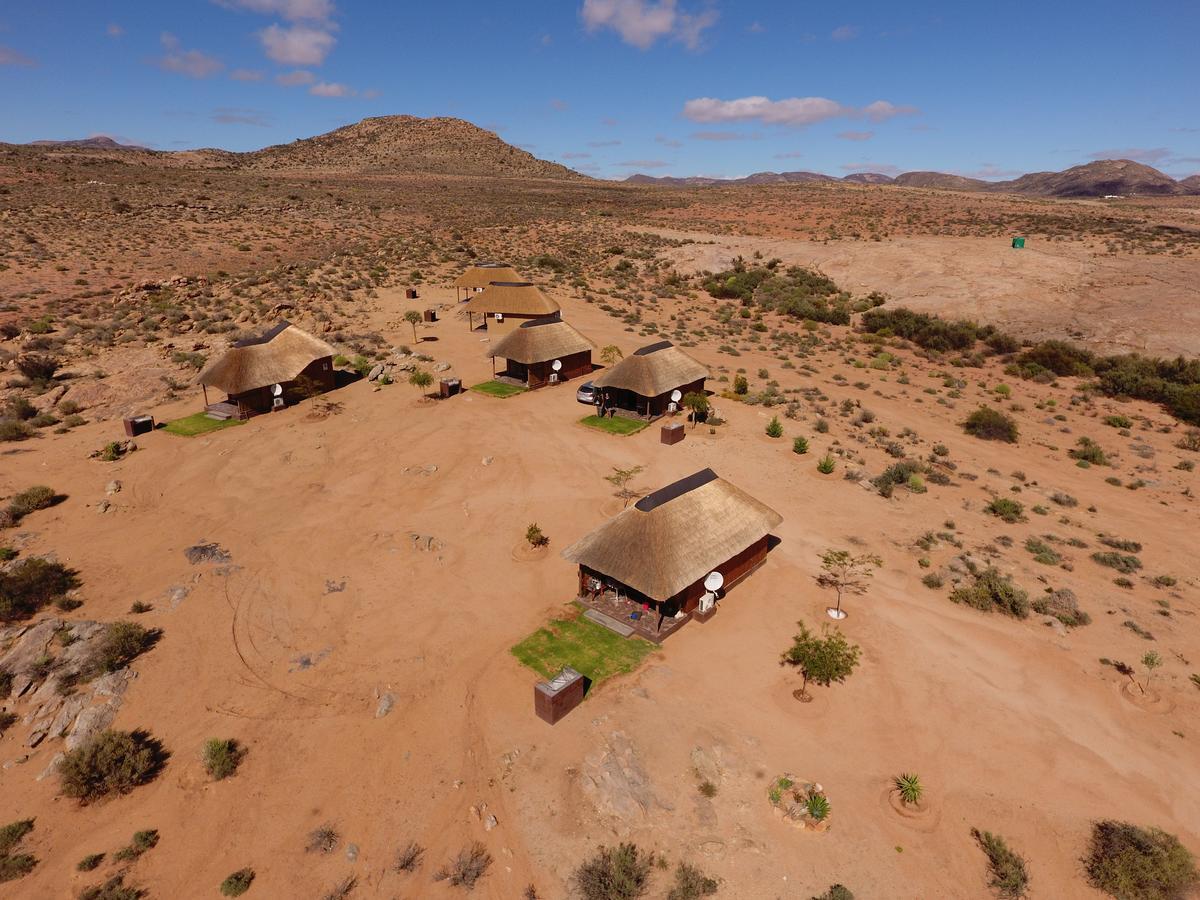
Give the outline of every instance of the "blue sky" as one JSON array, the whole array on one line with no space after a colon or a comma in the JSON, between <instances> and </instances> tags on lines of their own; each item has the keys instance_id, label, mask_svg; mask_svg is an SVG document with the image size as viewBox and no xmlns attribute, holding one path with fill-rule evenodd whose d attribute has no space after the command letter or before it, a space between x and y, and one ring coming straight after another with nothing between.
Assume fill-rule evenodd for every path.
<instances>
[{"instance_id":1,"label":"blue sky","mask_svg":"<svg viewBox=\"0 0 1200 900\"><path fill-rule=\"evenodd\" d=\"M630 173L737 176L759 171L886 172L931 169L992 178L1068 166L1107 156L1133 157L1179 177L1200 172L1200 2L1050 0L1037 5L969 2L873 2L826 4L776 0L529 0L519 3L377 0L43 0L0 4L0 140L64 139L104 134L166 150L207 146L246 150L320 133L367 116L403 113L458 116L497 131L505 140L598 177L623 177Z\"/></svg>"}]
</instances>

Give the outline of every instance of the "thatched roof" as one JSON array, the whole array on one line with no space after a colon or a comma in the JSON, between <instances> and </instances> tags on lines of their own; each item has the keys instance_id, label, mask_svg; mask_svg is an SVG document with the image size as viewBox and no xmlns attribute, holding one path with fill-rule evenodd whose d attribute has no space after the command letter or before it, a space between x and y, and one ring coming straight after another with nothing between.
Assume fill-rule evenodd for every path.
<instances>
[{"instance_id":1,"label":"thatched roof","mask_svg":"<svg viewBox=\"0 0 1200 900\"><path fill-rule=\"evenodd\" d=\"M492 281L509 282L517 282L521 280L519 274L510 266L504 263L487 262L474 264L455 279L454 286L458 288L486 288Z\"/></svg>"},{"instance_id":2,"label":"thatched roof","mask_svg":"<svg viewBox=\"0 0 1200 900\"><path fill-rule=\"evenodd\" d=\"M570 325L556 317L527 320L492 345L487 354L490 358L500 357L527 365L548 361L594 349L595 345Z\"/></svg>"},{"instance_id":3,"label":"thatched roof","mask_svg":"<svg viewBox=\"0 0 1200 900\"><path fill-rule=\"evenodd\" d=\"M676 347L669 341L662 341L641 348L611 367L593 381L596 386L629 390L643 397L656 397L687 384L709 377L707 368L685 352Z\"/></svg>"},{"instance_id":4,"label":"thatched roof","mask_svg":"<svg viewBox=\"0 0 1200 900\"><path fill-rule=\"evenodd\" d=\"M710 469L705 469L646 496L563 551L562 557L614 578L658 602L672 597L765 536L783 520L778 513L718 476Z\"/></svg>"},{"instance_id":5,"label":"thatched roof","mask_svg":"<svg viewBox=\"0 0 1200 900\"><path fill-rule=\"evenodd\" d=\"M220 389L231 395L240 394L254 389L294 380L311 362L333 355L335 351L330 345L286 321L282 322L260 337L238 342L219 358L204 369L198 377L198 383Z\"/></svg>"},{"instance_id":6,"label":"thatched roof","mask_svg":"<svg viewBox=\"0 0 1200 900\"><path fill-rule=\"evenodd\" d=\"M470 312L491 314L496 313L531 316L547 316L560 311L560 305L545 294L534 284L520 281L506 282L495 281L491 283L481 292L465 303L462 308Z\"/></svg>"}]
</instances>

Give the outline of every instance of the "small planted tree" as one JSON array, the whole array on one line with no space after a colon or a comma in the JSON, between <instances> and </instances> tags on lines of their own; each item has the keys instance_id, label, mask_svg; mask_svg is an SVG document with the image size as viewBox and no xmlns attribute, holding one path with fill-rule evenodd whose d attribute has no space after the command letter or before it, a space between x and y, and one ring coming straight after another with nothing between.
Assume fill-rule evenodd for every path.
<instances>
[{"instance_id":1,"label":"small planted tree","mask_svg":"<svg viewBox=\"0 0 1200 900\"><path fill-rule=\"evenodd\" d=\"M817 468L821 474L832 474L835 469L836 464L833 456L827 453L818 461Z\"/></svg>"},{"instance_id":2,"label":"small planted tree","mask_svg":"<svg viewBox=\"0 0 1200 900\"><path fill-rule=\"evenodd\" d=\"M210 776L215 780L222 780L231 776L235 773L245 754L244 748L234 739L225 739L213 738L206 741L203 751L203 755L205 766Z\"/></svg>"},{"instance_id":3,"label":"small planted tree","mask_svg":"<svg viewBox=\"0 0 1200 900\"><path fill-rule=\"evenodd\" d=\"M527 528L525 534L525 538L531 547L538 548L548 546L550 540L542 531L537 523L531 523Z\"/></svg>"},{"instance_id":4,"label":"small planted tree","mask_svg":"<svg viewBox=\"0 0 1200 900\"><path fill-rule=\"evenodd\" d=\"M775 438L780 438L783 434L783 427L779 420L778 416L773 416L765 429L765 433L768 437Z\"/></svg>"},{"instance_id":5,"label":"small planted tree","mask_svg":"<svg viewBox=\"0 0 1200 900\"><path fill-rule=\"evenodd\" d=\"M700 392L689 392L683 397L682 402L684 408L688 409L693 426L700 420L706 418L711 409L711 404L706 395Z\"/></svg>"},{"instance_id":6,"label":"small planted tree","mask_svg":"<svg viewBox=\"0 0 1200 900\"><path fill-rule=\"evenodd\" d=\"M922 798L924 791L918 775L914 773L904 773L893 778L893 787L905 805L914 806L918 804Z\"/></svg>"},{"instance_id":7,"label":"small planted tree","mask_svg":"<svg viewBox=\"0 0 1200 900\"><path fill-rule=\"evenodd\" d=\"M840 609L844 594L865 594L869 586L868 580L873 574L873 570L882 566L882 560L875 554L852 554L846 550L827 549L821 556L821 572L817 579L819 586L833 589L836 593L836 606L826 610L832 619L845 619L846 613Z\"/></svg>"},{"instance_id":8,"label":"small planted tree","mask_svg":"<svg viewBox=\"0 0 1200 900\"><path fill-rule=\"evenodd\" d=\"M433 376L429 373L416 367L409 375L409 383L417 388L424 394L431 386L433 382Z\"/></svg>"},{"instance_id":9,"label":"small planted tree","mask_svg":"<svg viewBox=\"0 0 1200 900\"><path fill-rule=\"evenodd\" d=\"M794 666L799 669L803 680L801 687L793 694L797 699L806 702L812 699L806 690L810 680L819 685L828 686L834 682L843 682L852 672L859 662L860 648L849 643L839 631L828 633L823 637L815 636L801 620L798 624L800 629L793 639L793 645L781 655L781 664Z\"/></svg>"},{"instance_id":10,"label":"small planted tree","mask_svg":"<svg viewBox=\"0 0 1200 900\"><path fill-rule=\"evenodd\" d=\"M611 365L624 358L623 353L619 346L611 344L603 347L599 352L600 359L607 365Z\"/></svg>"},{"instance_id":11,"label":"small planted tree","mask_svg":"<svg viewBox=\"0 0 1200 900\"><path fill-rule=\"evenodd\" d=\"M624 500L626 507L630 499L637 496L637 493L628 487L630 481L644 470L643 466L639 465L624 469L613 466L613 473L603 477L617 488L616 496Z\"/></svg>"},{"instance_id":12,"label":"small planted tree","mask_svg":"<svg viewBox=\"0 0 1200 900\"><path fill-rule=\"evenodd\" d=\"M803 437L796 437L793 441L792 451L799 455L807 454L809 447L809 443L807 439Z\"/></svg>"},{"instance_id":13,"label":"small planted tree","mask_svg":"<svg viewBox=\"0 0 1200 900\"><path fill-rule=\"evenodd\" d=\"M1143 693L1148 690L1152 675L1155 670L1163 665L1163 661L1160 655L1154 651L1149 651L1143 655L1141 662L1146 671L1145 679L1142 685L1140 686Z\"/></svg>"},{"instance_id":14,"label":"small planted tree","mask_svg":"<svg viewBox=\"0 0 1200 900\"><path fill-rule=\"evenodd\" d=\"M403 319L411 325L415 344L419 342L417 334L417 327L422 320L421 314L414 310L407 310L404 315Z\"/></svg>"}]
</instances>

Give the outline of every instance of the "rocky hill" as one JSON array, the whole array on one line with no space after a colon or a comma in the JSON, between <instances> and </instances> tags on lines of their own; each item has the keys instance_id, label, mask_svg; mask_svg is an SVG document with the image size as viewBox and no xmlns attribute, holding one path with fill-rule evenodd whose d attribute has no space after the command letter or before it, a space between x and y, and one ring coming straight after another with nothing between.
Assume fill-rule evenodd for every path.
<instances>
[{"instance_id":1,"label":"rocky hill","mask_svg":"<svg viewBox=\"0 0 1200 900\"><path fill-rule=\"evenodd\" d=\"M1011 181L993 183L986 189L1037 196L1060 197L1091 197L1109 195L1172 195L1189 193L1189 187L1150 166L1128 160L1101 160L1070 168L1061 172L1047 172L1027 174Z\"/></svg>"},{"instance_id":2,"label":"rocky hill","mask_svg":"<svg viewBox=\"0 0 1200 900\"><path fill-rule=\"evenodd\" d=\"M895 181L893 177L879 173L867 172L849 174L843 177L843 181L854 183L873 184L889 184Z\"/></svg>"},{"instance_id":3,"label":"rocky hill","mask_svg":"<svg viewBox=\"0 0 1200 900\"><path fill-rule=\"evenodd\" d=\"M324 134L242 155L241 165L252 169L323 170L394 173L414 172L435 174L566 179L580 179L585 177L562 165L542 160L501 140L496 134L460 119L447 117L427 118L400 115L369 118Z\"/></svg>"},{"instance_id":4,"label":"rocky hill","mask_svg":"<svg viewBox=\"0 0 1200 900\"><path fill-rule=\"evenodd\" d=\"M38 140L30 142L28 146L54 148L62 148L92 150L145 150L146 148L137 145L121 143L107 136L99 135L83 139L63 140Z\"/></svg>"},{"instance_id":5,"label":"rocky hill","mask_svg":"<svg viewBox=\"0 0 1200 900\"><path fill-rule=\"evenodd\" d=\"M895 184L908 187L933 188L947 190L983 190L988 189L989 183L982 180L956 175L931 171L917 171L900 174L894 180Z\"/></svg>"}]
</instances>

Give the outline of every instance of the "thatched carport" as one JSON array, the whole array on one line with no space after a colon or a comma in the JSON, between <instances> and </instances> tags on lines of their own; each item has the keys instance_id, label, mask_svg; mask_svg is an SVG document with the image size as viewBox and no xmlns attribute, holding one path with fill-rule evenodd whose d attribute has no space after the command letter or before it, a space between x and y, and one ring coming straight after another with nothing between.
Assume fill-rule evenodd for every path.
<instances>
[{"instance_id":1,"label":"thatched carport","mask_svg":"<svg viewBox=\"0 0 1200 900\"><path fill-rule=\"evenodd\" d=\"M533 283L519 281L505 282L497 281L491 283L466 303L463 308L468 312L470 330L474 330L473 316L477 314L482 316L482 323L491 333L505 334L526 320L548 317L559 313L562 307Z\"/></svg>"},{"instance_id":2,"label":"thatched carport","mask_svg":"<svg viewBox=\"0 0 1200 900\"><path fill-rule=\"evenodd\" d=\"M492 345L487 355L494 360L499 357L505 360L504 376L524 383L528 388L533 389L552 383L590 375L593 369L591 355L595 344L557 316L524 321ZM557 372L553 365L555 360L561 364Z\"/></svg>"},{"instance_id":3,"label":"thatched carport","mask_svg":"<svg viewBox=\"0 0 1200 900\"><path fill-rule=\"evenodd\" d=\"M461 292L465 291L468 300L472 294L481 291L494 281L505 282L518 282L522 280L520 276L515 269L506 263L492 262L484 262L472 265L455 279L456 299L461 299Z\"/></svg>"},{"instance_id":4,"label":"thatched carport","mask_svg":"<svg viewBox=\"0 0 1200 900\"><path fill-rule=\"evenodd\" d=\"M206 409L222 418L245 418L334 388L335 380L332 359L335 351L329 344L284 320L261 336L240 341L204 369L197 378L204 390ZM210 404L207 390L210 386L227 394L226 401ZM277 395L274 390L277 384L280 390Z\"/></svg>"},{"instance_id":5,"label":"thatched carport","mask_svg":"<svg viewBox=\"0 0 1200 900\"><path fill-rule=\"evenodd\" d=\"M702 392L709 373L705 366L668 341L664 340L639 349L610 368L594 380L595 387L602 391L604 407L622 410L647 418L654 418L667 412L672 391L679 390L682 396L690 392Z\"/></svg>"},{"instance_id":6,"label":"thatched carport","mask_svg":"<svg viewBox=\"0 0 1200 900\"><path fill-rule=\"evenodd\" d=\"M771 533L783 520L777 512L706 468L648 495L561 552L563 557L579 565L579 598L586 603L606 595L626 602L631 608L645 604L655 614L655 633L660 632L664 618L688 618L696 609L705 593L704 580L710 572L720 572L724 579L723 591L727 591L762 563L770 547Z\"/></svg>"}]
</instances>

